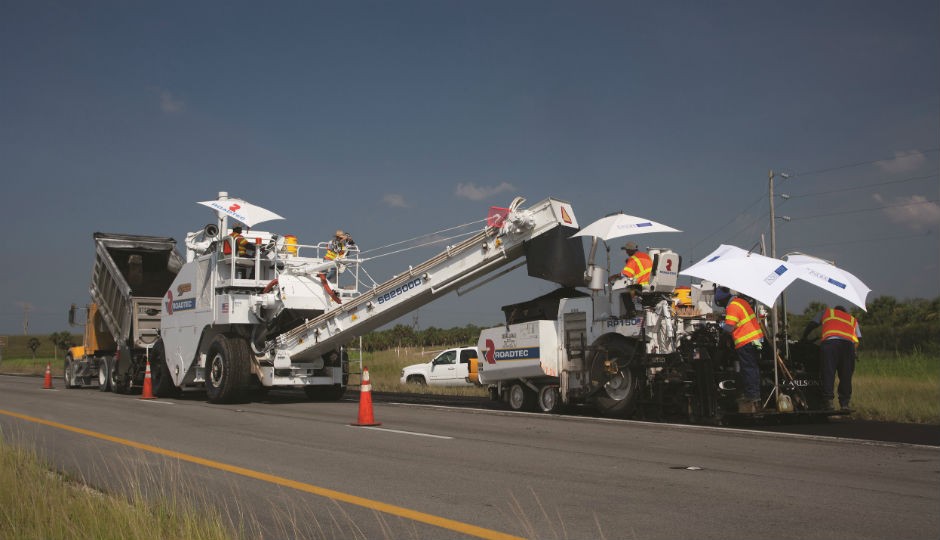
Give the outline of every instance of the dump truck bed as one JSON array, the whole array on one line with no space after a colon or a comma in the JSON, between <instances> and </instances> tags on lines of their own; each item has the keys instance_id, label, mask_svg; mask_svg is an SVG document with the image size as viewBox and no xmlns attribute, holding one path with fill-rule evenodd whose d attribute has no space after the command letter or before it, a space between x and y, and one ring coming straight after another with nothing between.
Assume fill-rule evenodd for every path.
<instances>
[{"instance_id":1,"label":"dump truck bed","mask_svg":"<svg viewBox=\"0 0 940 540\"><path fill-rule=\"evenodd\" d=\"M95 232L96 252L90 293L115 341L134 347L146 346L153 342L159 329L160 304L165 293L182 266L183 260L176 251L176 242L173 238L163 237L115 234Z\"/></svg>"}]
</instances>

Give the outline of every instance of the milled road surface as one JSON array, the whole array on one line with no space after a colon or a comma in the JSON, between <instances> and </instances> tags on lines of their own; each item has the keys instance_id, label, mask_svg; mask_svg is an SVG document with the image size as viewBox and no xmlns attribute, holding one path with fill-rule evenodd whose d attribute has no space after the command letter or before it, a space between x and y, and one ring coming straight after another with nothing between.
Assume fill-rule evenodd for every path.
<instances>
[{"instance_id":1,"label":"milled road surface","mask_svg":"<svg viewBox=\"0 0 940 540\"><path fill-rule=\"evenodd\" d=\"M0 428L5 439L32 445L58 467L108 490L131 482L144 491L174 488L193 494L198 504L213 505L265 538L495 538L513 536L536 538L940 538L940 447L702 427L387 402L386 395L375 395L374 414L379 428L350 427L357 418L357 402L309 403L300 394L274 393L266 400L234 405L210 405L197 393L174 400L146 400L90 390L41 390L41 379L0 376Z\"/></svg>"}]
</instances>

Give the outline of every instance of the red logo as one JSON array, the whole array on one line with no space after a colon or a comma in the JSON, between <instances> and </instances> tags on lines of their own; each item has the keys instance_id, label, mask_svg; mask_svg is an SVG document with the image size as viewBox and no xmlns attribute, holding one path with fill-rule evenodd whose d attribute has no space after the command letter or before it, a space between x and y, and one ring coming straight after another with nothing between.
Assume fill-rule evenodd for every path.
<instances>
[{"instance_id":1,"label":"red logo","mask_svg":"<svg viewBox=\"0 0 940 540\"><path fill-rule=\"evenodd\" d=\"M173 314L172 299L173 297L172 292L171 290L167 292L167 297L168 299L165 305L168 316Z\"/></svg>"},{"instance_id":2,"label":"red logo","mask_svg":"<svg viewBox=\"0 0 940 540\"><path fill-rule=\"evenodd\" d=\"M562 206L560 208L562 216L563 221L568 224L572 224L572 220L566 209L566 207Z\"/></svg>"},{"instance_id":3,"label":"red logo","mask_svg":"<svg viewBox=\"0 0 940 540\"><path fill-rule=\"evenodd\" d=\"M495 345L492 339L486 339L485 344L485 349L484 356L486 361L491 364L495 364Z\"/></svg>"},{"instance_id":4,"label":"red logo","mask_svg":"<svg viewBox=\"0 0 940 540\"><path fill-rule=\"evenodd\" d=\"M238 211L241 207L239 204L235 203L234 203L227 209L231 212L234 213Z\"/></svg>"}]
</instances>

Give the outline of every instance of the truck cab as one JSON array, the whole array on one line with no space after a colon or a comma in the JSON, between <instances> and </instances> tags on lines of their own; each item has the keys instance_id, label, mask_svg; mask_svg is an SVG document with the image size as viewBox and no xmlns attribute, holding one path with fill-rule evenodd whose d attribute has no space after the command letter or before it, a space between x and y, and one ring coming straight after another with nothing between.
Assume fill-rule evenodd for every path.
<instances>
[{"instance_id":1,"label":"truck cab","mask_svg":"<svg viewBox=\"0 0 940 540\"><path fill-rule=\"evenodd\" d=\"M422 384L442 386L474 386L469 380L471 364L475 365L481 356L479 350L475 347L450 348L441 352L430 361L425 363L410 365L404 368L400 380L402 384Z\"/></svg>"}]
</instances>

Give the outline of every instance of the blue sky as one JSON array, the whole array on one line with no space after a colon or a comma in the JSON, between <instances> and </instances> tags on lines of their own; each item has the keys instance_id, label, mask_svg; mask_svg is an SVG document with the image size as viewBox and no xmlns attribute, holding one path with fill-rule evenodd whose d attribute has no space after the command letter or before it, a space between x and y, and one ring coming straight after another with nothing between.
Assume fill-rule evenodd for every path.
<instances>
[{"instance_id":1,"label":"blue sky","mask_svg":"<svg viewBox=\"0 0 940 540\"><path fill-rule=\"evenodd\" d=\"M674 248L688 265L724 242L750 248L768 231L767 170L791 173L790 180L777 179L778 212L777 252L801 251L833 260L871 286L874 296L933 297L940 294L940 181L940 5L935 1L660 2L399 1L395 2L56 2L4 1L0 25L0 156L3 269L0 275L0 334L20 334L28 307L30 333L63 330L69 304L87 302L95 231L182 237L213 219L200 202L226 190L288 218L265 227L315 244L342 226L367 250L480 219L491 205L506 206L516 194L535 202L551 195L571 202L582 224L620 210L671 225L685 232L636 237L641 245ZM501 305L548 292L553 286L516 272L460 298L453 294L418 311L421 327L499 322ZM369 273L383 279L433 254L418 250L376 260ZM787 291L791 308L832 298L806 284Z\"/></svg>"}]
</instances>

